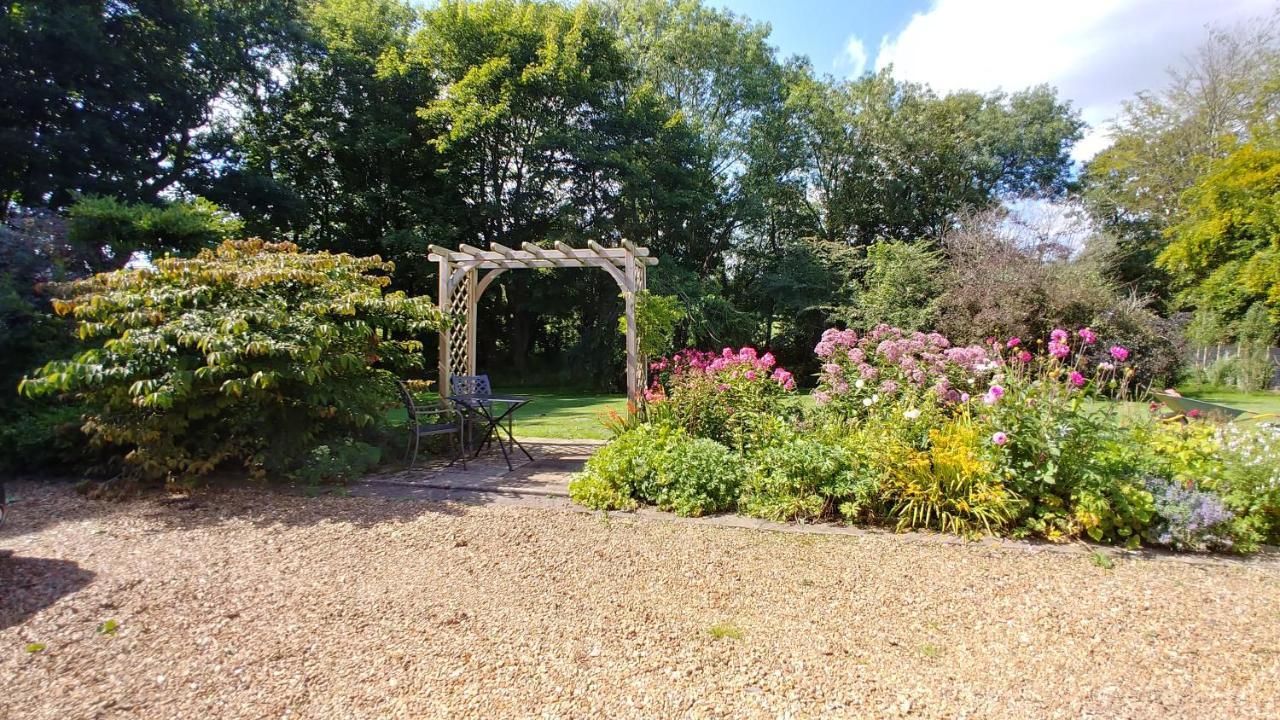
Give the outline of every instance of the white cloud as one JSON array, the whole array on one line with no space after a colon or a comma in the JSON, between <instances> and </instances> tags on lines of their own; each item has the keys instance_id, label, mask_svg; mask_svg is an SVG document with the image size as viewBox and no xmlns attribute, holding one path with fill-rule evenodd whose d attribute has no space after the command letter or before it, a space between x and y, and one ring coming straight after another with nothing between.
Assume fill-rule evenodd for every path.
<instances>
[{"instance_id":1,"label":"white cloud","mask_svg":"<svg viewBox=\"0 0 1280 720\"><path fill-rule=\"evenodd\" d=\"M851 35L846 42L843 54L835 61L838 67L848 69L848 76L855 77L862 75L867 68L869 58L863 41L857 35Z\"/></svg>"},{"instance_id":2,"label":"white cloud","mask_svg":"<svg viewBox=\"0 0 1280 720\"><path fill-rule=\"evenodd\" d=\"M1230 24L1270 13L1275 0L935 0L928 11L915 14L899 35L882 38L874 66L879 70L891 65L896 78L927 83L939 91L1016 89L1046 83L1056 86L1061 96L1073 102L1091 128L1073 153L1078 160L1087 159L1107 145L1106 124L1119 111L1120 102L1140 90L1158 88L1165 82L1165 69L1180 62L1204 40L1206 24Z\"/></svg>"}]
</instances>

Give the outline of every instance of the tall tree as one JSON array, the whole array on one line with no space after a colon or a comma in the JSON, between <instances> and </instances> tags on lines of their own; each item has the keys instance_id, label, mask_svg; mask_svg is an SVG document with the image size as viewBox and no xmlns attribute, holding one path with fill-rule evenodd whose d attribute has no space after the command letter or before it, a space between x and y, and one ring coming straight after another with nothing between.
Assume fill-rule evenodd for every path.
<instances>
[{"instance_id":1,"label":"tall tree","mask_svg":"<svg viewBox=\"0 0 1280 720\"><path fill-rule=\"evenodd\" d=\"M1118 250L1110 274L1134 289L1159 297L1168 297L1169 278L1155 262L1166 242L1165 230L1179 220L1181 194L1196 183L1214 161L1225 156L1239 142L1248 140L1256 127L1267 125L1280 109L1280 9L1270 17L1233 28L1213 28L1204 43L1181 66L1170 68L1168 84L1158 91L1142 91L1126 102L1111 128L1113 143L1089 162L1084 171L1085 199L1095 220L1117 238Z\"/></svg>"},{"instance_id":2,"label":"tall tree","mask_svg":"<svg viewBox=\"0 0 1280 720\"><path fill-rule=\"evenodd\" d=\"M0 4L0 204L18 203L59 209L69 204L75 192L111 195L128 200L152 201L181 182L196 167L215 162L225 151L222 134L214 131L237 97L254 97L268 81L270 65L291 36L297 0L67 0L59 2L18 2Z\"/></svg>"}]
</instances>

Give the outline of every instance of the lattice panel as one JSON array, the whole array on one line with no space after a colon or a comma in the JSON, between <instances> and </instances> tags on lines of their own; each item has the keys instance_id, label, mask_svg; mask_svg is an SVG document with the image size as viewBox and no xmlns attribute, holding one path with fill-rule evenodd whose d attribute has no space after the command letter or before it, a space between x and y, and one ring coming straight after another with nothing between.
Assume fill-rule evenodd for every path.
<instances>
[{"instance_id":1,"label":"lattice panel","mask_svg":"<svg viewBox=\"0 0 1280 720\"><path fill-rule=\"evenodd\" d=\"M467 341L470 319L468 315L471 283L464 281L458 283L450 298L449 312L458 322L449 333L449 369L451 375L463 375L468 374L469 368L468 345Z\"/></svg>"}]
</instances>

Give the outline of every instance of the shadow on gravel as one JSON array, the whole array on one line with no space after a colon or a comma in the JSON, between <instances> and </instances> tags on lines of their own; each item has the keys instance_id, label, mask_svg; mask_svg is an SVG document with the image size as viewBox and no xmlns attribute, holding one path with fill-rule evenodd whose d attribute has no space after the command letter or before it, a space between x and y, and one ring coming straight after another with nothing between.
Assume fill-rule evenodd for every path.
<instances>
[{"instance_id":1,"label":"shadow on gravel","mask_svg":"<svg viewBox=\"0 0 1280 720\"><path fill-rule=\"evenodd\" d=\"M54 559L16 556L0 550L0 630L19 624L35 613L49 606L61 598L79 590L91 582L96 575L71 561Z\"/></svg>"},{"instance_id":2,"label":"shadow on gravel","mask_svg":"<svg viewBox=\"0 0 1280 720\"><path fill-rule=\"evenodd\" d=\"M311 496L289 487L257 486L228 489L211 489L181 498L152 499L137 513L139 517L162 524L166 529L183 530L219 525L231 521L247 521L258 526L306 527L323 523L346 524L361 528L367 528L386 523L400 523L414 520L425 515L461 516L467 514L467 508L454 504L375 499L327 495Z\"/></svg>"}]
</instances>

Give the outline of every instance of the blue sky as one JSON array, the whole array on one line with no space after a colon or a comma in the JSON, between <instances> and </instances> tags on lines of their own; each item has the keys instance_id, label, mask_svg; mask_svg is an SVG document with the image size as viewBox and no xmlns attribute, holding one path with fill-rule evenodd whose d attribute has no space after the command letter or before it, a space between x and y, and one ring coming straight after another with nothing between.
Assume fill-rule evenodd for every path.
<instances>
[{"instance_id":1,"label":"blue sky","mask_svg":"<svg viewBox=\"0 0 1280 720\"><path fill-rule=\"evenodd\" d=\"M1121 102L1141 90L1160 88L1167 81L1166 69L1184 62L1204 39L1207 25L1231 27L1274 14L1280 6L1278 0L912 0L876 2L869 0L704 0L773 26L771 41L784 55L808 55L816 72L844 76L892 65L894 74L902 79L925 83L940 91L1018 89L1045 82L1058 88L1061 97L1071 101L1091 127L1073 155L1085 161L1108 143L1106 124L1120 110Z\"/></svg>"},{"instance_id":2,"label":"blue sky","mask_svg":"<svg viewBox=\"0 0 1280 720\"><path fill-rule=\"evenodd\" d=\"M722 7L755 20L767 22L773 27L772 42L786 55L807 55L819 73L846 74L853 68L846 54L847 43L852 35L860 38L866 47L868 67L873 60L879 38L897 34L906 27L913 14L928 10L929 0L878 1L870 0L706 0L709 5Z\"/></svg>"}]
</instances>

